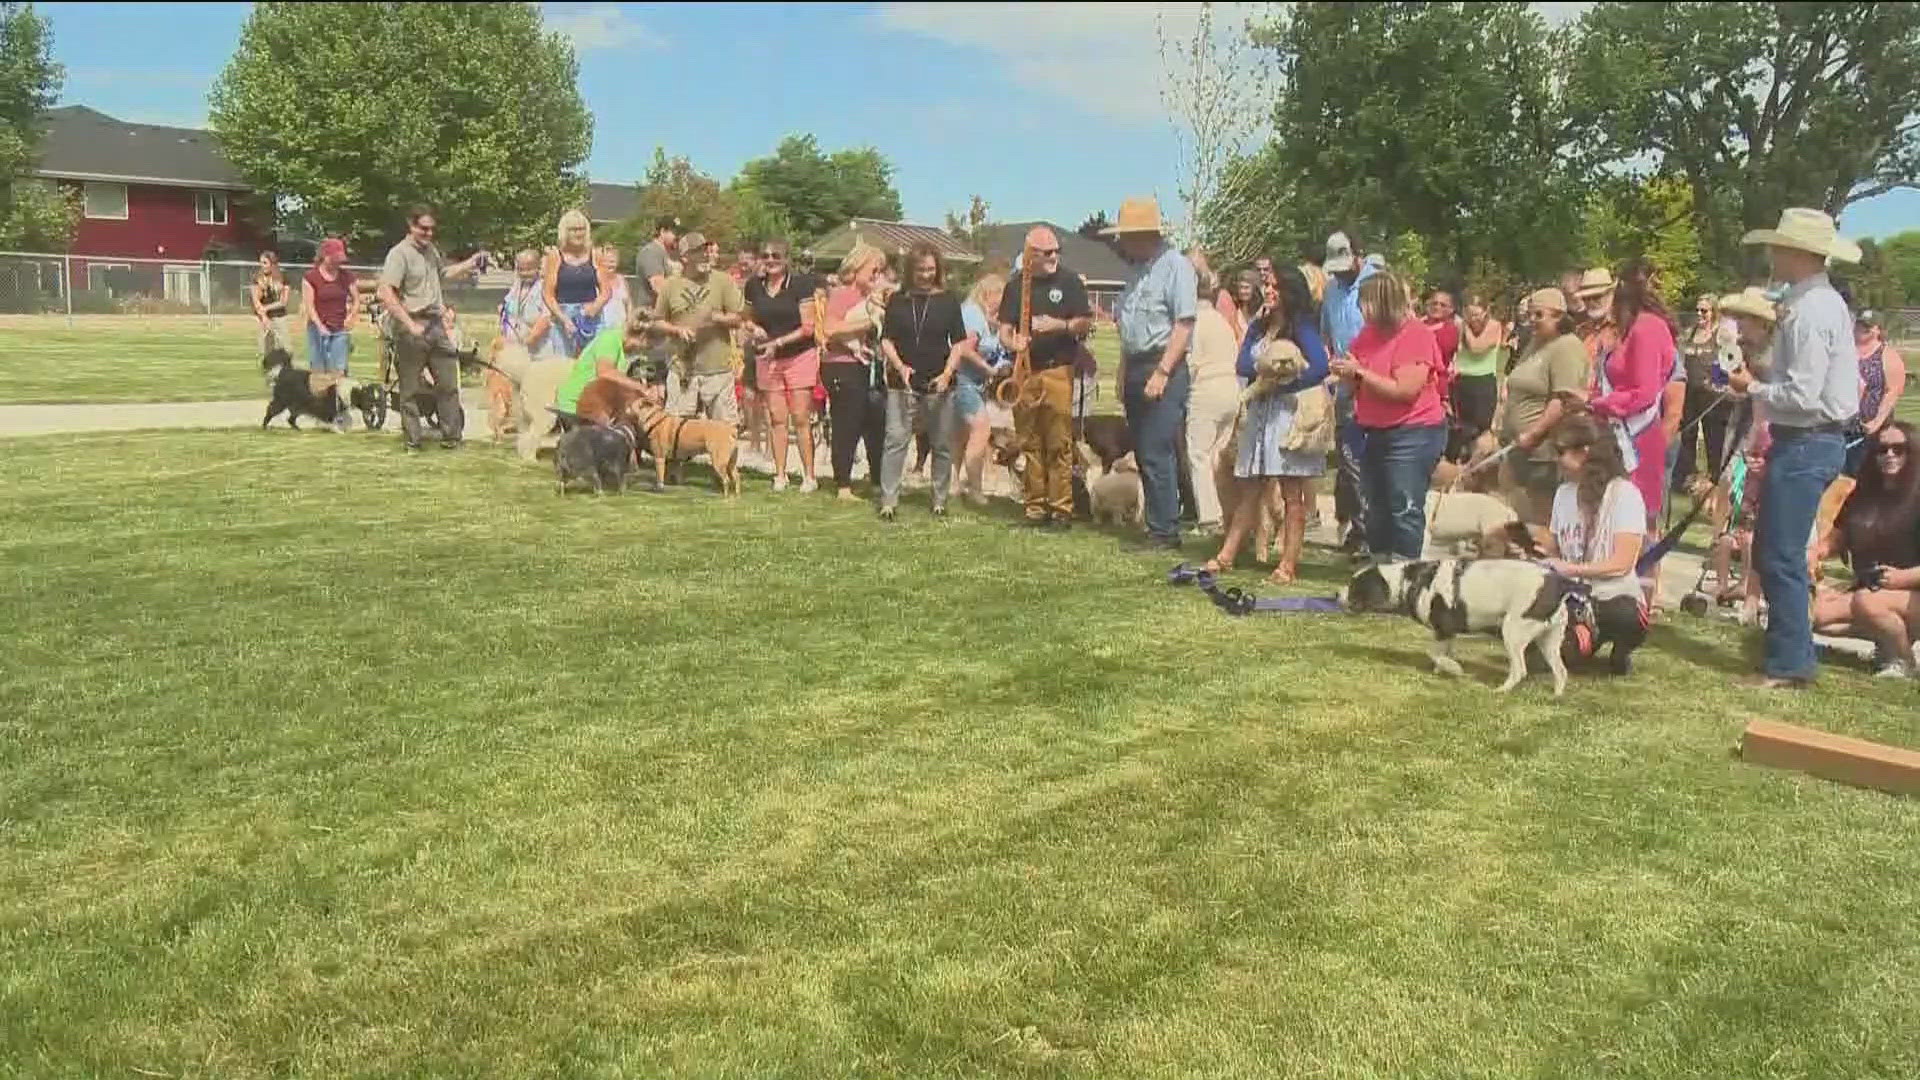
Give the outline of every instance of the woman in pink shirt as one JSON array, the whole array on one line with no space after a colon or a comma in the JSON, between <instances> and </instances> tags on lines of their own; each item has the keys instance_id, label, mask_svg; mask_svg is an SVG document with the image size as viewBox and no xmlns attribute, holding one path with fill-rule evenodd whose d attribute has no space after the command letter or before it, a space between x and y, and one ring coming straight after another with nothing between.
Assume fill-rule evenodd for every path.
<instances>
[{"instance_id":1,"label":"woman in pink shirt","mask_svg":"<svg viewBox=\"0 0 1920 1080\"><path fill-rule=\"evenodd\" d=\"M1670 314L1652 284L1652 266L1643 260L1634 260L1620 271L1610 314L1620 336L1618 344L1604 350L1596 357L1595 380L1589 404L1593 414L1610 422L1630 470L1631 479L1642 495L1651 523L1661 516L1668 436L1660 421L1662 400L1673 371L1677 336Z\"/></svg>"},{"instance_id":2,"label":"woman in pink shirt","mask_svg":"<svg viewBox=\"0 0 1920 1080\"><path fill-rule=\"evenodd\" d=\"M1412 314L1406 285L1392 272L1379 272L1360 283L1358 299L1365 326L1349 346L1349 354L1331 362L1332 374L1355 383L1355 418L1365 435L1360 476L1367 509L1365 528L1369 548L1377 559L1419 559L1426 534L1425 503L1431 477L1446 444L1445 414L1440 395L1440 351L1433 330Z\"/></svg>"},{"instance_id":3,"label":"woman in pink shirt","mask_svg":"<svg viewBox=\"0 0 1920 1080\"><path fill-rule=\"evenodd\" d=\"M860 445L865 442L869 485L877 489L885 431L884 398L874 361L878 351L876 344L884 303L879 276L887 264L884 252L864 242L856 244L839 266L838 279L849 283L830 289L826 307L828 345L820 360L820 376L829 396L830 455L838 499L853 500L852 471Z\"/></svg>"}]
</instances>

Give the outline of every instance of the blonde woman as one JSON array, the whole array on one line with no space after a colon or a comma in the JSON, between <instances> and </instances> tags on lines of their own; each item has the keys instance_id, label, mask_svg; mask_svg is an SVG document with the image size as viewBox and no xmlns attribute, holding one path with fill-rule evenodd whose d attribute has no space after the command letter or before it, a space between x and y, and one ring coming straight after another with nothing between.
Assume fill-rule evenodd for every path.
<instances>
[{"instance_id":1,"label":"blonde woman","mask_svg":"<svg viewBox=\"0 0 1920 1080\"><path fill-rule=\"evenodd\" d=\"M558 228L558 246L546 252L542 272L544 299L558 322L563 345L569 357L575 357L600 329L601 313L611 298L611 287L595 256L591 235L591 225L583 212L573 208L561 216Z\"/></svg>"},{"instance_id":2,"label":"blonde woman","mask_svg":"<svg viewBox=\"0 0 1920 1080\"><path fill-rule=\"evenodd\" d=\"M1010 366L1012 361L999 337L998 315L1007 281L999 274L986 274L975 283L962 306L962 317L973 344L958 351L950 367L953 378L953 405L956 420L955 455L962 465L957 478L961 495L977 505L985 502L981 484L991 431L991 419L985 407L985 388L992 374L1003 364Z\"/></svg>"},{"instance_id":3,"label":"blonde woman","mask_svg":"<svg viewBox=\"0 0 1920 1080\"><path fill-rule=\"evenodd\" d=\"M625 328L632 308L628 283L618 270L620 253L616 245L606 244L595 247L595 261L601 280L605 282L609 290L607 302L601 310L599 318L601 326Z\"/></svg>"},{"instance_id":4,"label":"blonde woman","mask_svg":"<svg viewBox=\"0 0 1920 1080\"><path fill-rule=\"evenodd\" d=\"M1705 435L1708 475L1717 481L1723 462L1731 407L1727 404L1713 405L1722 395L1712 384L1712 376L1719 347L1717 341L1720 317L1716 296L1707 293L1696 300L1694 325L1681 337L1680 350L1686 378L1686 391L1676 466L1672 473L1672 490L1683 491L1698 468L1698 442L1701 435Z\"/></svg>"},{"instance_id":5,"label":"blonde woman","mask_svg":"<svg viewBox=\"0 0 1920 1080\"><path fill-rule=\"evenodd\" d=\"M259 323L259 345L263 354L270 348L290 349L287 322L289 289L282 273L277 255L271 251L262 251L259 257L257 270L249 289L249 298Z\"/></svg>"},{"instance_id":6,"label":"blonde woman","mask_svg":"<svg viewBox=\"0 0 1920 1080\"><path fill-rule=\"evenodd\" d=\"M840 500L853 500L852 471L857 449L865 441L870 486L878 483L885 438L885 396L875 359L884 303L881 276L886 264L886 254L869 244L858 243L842 261L837 275L845 283L829 291L827 306L827 348L820 364L820 376L829 396L832 471Z\"/></svg>"}]
</instances>

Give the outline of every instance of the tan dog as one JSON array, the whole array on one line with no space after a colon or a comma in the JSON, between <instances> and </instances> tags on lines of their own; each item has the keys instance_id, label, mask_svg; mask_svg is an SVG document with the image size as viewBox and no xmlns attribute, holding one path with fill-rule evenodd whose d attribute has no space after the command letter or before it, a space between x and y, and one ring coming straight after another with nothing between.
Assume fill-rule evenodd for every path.
<instances>
[{"instance_id":1,"label":"tan dog","mask_svg":"<svg viewBox=\"0 0 1920 1080\"><path fill-rule=\"evenodd\" d=\"M558 418L549 410L556 400L558 389L571 369L573 361L564 358L533 360L523 345L504 335L495 339L489 351L488 364L511 383L513 390L511 413L518 432L516 447L521 460L533 461L543 440L553 433Z\"/></svg>"},{"instance_id":2,"label":"tan dog","mask_svg":"<svg viewBox=\"0 0 1920 1080\"><path fill-rule=\"evenodd\" d=\"M655 462L656 476L654 491L664 490L669 462L689 460L702 453L706 454L714 470L722 495L738 496L740 489L738 458L738 435L735 425L708 419L686 419L671 415L655 399L643 398L633 400L627 414L639 431Z\"/></svg>"},{"instance_id":3,"label":"tan dog","mask_svg":"<svg viewBox=\"0 0 1920 1080\"><path fill-rule=\"evenodd\" d=\"M1475 554L1486 558L1492 550L1506 551L1509 545L1508 525L1518 521L1518 514L1495 494L1457 490L1429 492L1428 499L1428 538L1450 556L1463 557L1465 547L1470 544Z\"/></svg>"},{"instance_id":4,"label":"tan dog","mask_svg":"<svg viewBox=\"0 0 1920 1080\"><path fill-rule=\"evenodd\" d=\"M1141 525L1144 520L1143 492L1136 462L1133 453L1128 453L1115 462L1112 470L1091 480L1089 487L1092 520L1097 524L1107 521L1117 524Z\"/></svg>"}]
</instances>

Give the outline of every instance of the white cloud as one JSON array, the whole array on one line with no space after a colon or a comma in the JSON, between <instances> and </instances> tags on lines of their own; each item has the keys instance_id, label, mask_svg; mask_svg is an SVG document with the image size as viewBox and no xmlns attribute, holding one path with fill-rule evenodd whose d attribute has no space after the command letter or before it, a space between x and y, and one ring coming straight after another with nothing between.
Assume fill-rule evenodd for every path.
<instances>
[{"instance_id":1,"label":"white cloud","mask_svg":"<svg viewBox=\"0 0 1920 1080\"><path fill-rule=\"evenodd\" d=\"M887 28L928 37L955 46L982 49L1000 58L1012 83L1068 100L1088 112L1128 124L1164 124L1167 113L1161 96L1166 77L1160 54L1161 24L1173 42L1192 38L1202 3L1126 4L1098 3L999 4L995 3L885 3L874 14ZM1264 5L1241 3L1213 4L1215 34L1244 40L1244 20Z\"/></svg>"},{"instance_id":2,"label":"white cloud","mask_svg":"<svg viewBox=\"0 0 1920 1080\"><path fill-rule=\"evenodd\" d=\"M546 5L545 12L546 27L569 38L578 52L606 49L656 49L667 45L665 38L631 17L618 5L610 3L558 3Z\"/></svg>"}]
</instances>

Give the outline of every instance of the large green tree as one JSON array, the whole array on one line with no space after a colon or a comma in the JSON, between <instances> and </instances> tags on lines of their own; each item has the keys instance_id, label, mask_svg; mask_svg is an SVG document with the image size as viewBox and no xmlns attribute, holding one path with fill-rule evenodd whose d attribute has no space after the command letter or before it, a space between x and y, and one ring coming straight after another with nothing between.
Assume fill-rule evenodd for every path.
<instances>
[{"instance_id":1,"label":"large green tree","mask_svg":"<svg viewBox=\"0 0 1920 1080\"><path fill-rule=\"evenodd\" d=\"M1202 242L1225 249L1253 248L1291 253L1343 227L1380 250L1388 238L1411 234L1424 238L1436 276L1458 281L1475 265L1489 260L1536 277L1554 274L1570 259L1585 158L1558 94L1557 65L1563 43L1525 3L1299 3L1254 30L1256 42L1273 53L1279 80L1270 142L1227 168L1217 195L1202 209Z\"/></svg>"},{"instance_id":2,"label":"large green tree","mask_svg":"<svg viewBox=\"0 0 1920 1080\"><path fill-rule=\"evenodd\" d=\"M1885 271L1892 284L1898 291L1885 302L1890 306L1920 304L1920 230L1908 230L1878 243L1879 254Z\"/></svg>"},{"instance_id":3,"label":"large green tree","mask_svg":"<svg viewBox=\"0 0 1920 1080\"><path fill-rule=\"evenodd\" d=\"M609 231L606 237L629 251L653 237L654 223L666 215L677 218L685 231L699 230L708 238L727 245L740 237L737 205L732 195L710 176L699 171L683 156L669 157L663 148L656 147L652 163L637 190L636 214Z\"/></svg>"},{"instance_id":4,"label":"large green tree","mask_svg":"<svg viewBox=\"0 0 1920 1080\"><path fill-rule=\"evenodd\" d=\"M28 4L0 3L0 248L54 250L65 248L77 219L77 206L54 186L29 179L42 138L42 113L56 102L65 72L52 58L50 27Z\"/></svg>"},{"instance_id":5,"label":"large green tree","mask_svg":"<svg viewBox=\"0 0 1920 1080\"><path fill-rule=\"evenodd\" d=\"M732 186L736 194L784 218L799 243L810 241L858 216L897 221L902 215L900 197L893 183L893 167L878 151L870 147L823 153L813 135L796 135L785 137L771 156L747 162Z\"/></svg>"},{"instance_id":6,"label":"large green tree","mask_svg":"<svg viewBox=\"0 0 1920 1080\"><path fill-rule=\"evenodd\" d=\"M239 48L211 91L211 122L227 156L256 188L278 195L308 228L350 236L357 251L374 253L401 234L405 206L419 201L435 205L442 231L452 244L551 242L558 214L584 200L579 168L591 144L591 119L576 89L577 62L566 39L544 30L536 4L259 3L242 29Z\"/></svg>"},{"instance_id":7,"label":"large green tree","mask_svg":"<svg viewBox=\"0 0 1920 1080\"><path fill-rule=\"evenodd\" d=\"M1693 188L1694 214L1709 259L1725 266L1741 266L1739 236L1747 229L1772 225L1784 206L1813 206L1837 215L1851 202L1901 186L1920 185L1920 5L1905 3L1608 3L1599 3L1582 16L1568 70L1568 103L1601 155L1616 162L1648 162L1661 171L1683 176Z\"/></svg>"}]
</instances>

